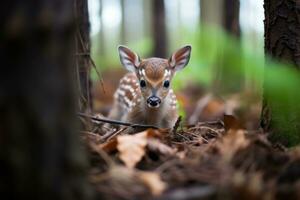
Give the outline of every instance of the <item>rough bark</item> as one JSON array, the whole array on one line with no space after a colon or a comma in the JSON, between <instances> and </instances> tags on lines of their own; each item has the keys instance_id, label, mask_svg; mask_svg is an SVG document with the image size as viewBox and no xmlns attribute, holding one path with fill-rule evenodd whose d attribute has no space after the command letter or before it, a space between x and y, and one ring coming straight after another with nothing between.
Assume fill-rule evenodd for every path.
<instances>
[{"instance_id":1,"label":"rough bark","mask_svg":"<svg viewBox=\"0 0 300 200\"><path fill-rule=\"evenodd\" d=\"M295 0L264 0L265 16L265 53L275 59L289 64L297 69L300 69L300 19L299 17L300 9L299 1ZM261 124L264 130L271 133L271 139L282 142L287 145L294 145L300 143L300 118L299 95L286 91L279 91L281 99L280 101L275 101L270 95L265 81L264 95ZM268 74L265 74L266 80L268 80Z\"/></svg>"},{"instance_id":2,"label":"rough bark","mask_svg":"<svg viewBox=\"0 0 300 200\"><path fill-rule=\"evenodd\" d=\"M165 12L165 8L164 1L162 0L153 0L152 9L152 19L153 17L152 24L153 37L154 41L153 56L165 58L167 55L167 38L166 31Z\"/></svg>"},{"instance_id":3,"label":"rough bark","mask_svg":"<svg viewBox=\"0 0 300 200\"><path fill-rule=\"evenodd\" d=\"M224 11L223 26L227 32L234 36L238 38L240 37L240 33L239 16L239 12L240 4L239 0L224 0Z\"/></svg>"},{"instance_id":4,"label":"rough bark","mask_svg":"<svg viewBox=\"0 0 300 200\"><path fill-rule=\"evenodd\" d=\"M0 52L3 69L0 75L0 174L0 187L1 197L11 199L42 199L47 200L60 199L64 200L89 199L87 195L87 186L85 178L85 158L79 143L79 136L76 131L77 118L75 114L74 78L74 54L73 47L75 35L74 19L72 14L73 0L60 1L56 0L32 1L11 0L2 3L1 10L0 27L1 31L0 38Z\"/></svg>"},{"instance_id":5,"label":"rough bark","mask_svg":"<svg viewBox=\"0 0 300 200\"><path fill-rule=\"evenodd\" d=\"M79 108L81 112L90 111L92 107L91 94L90 89L91 91L90 68L90 40L89 35L90 29L88 11L88 4L87 0L74 0L75 4L75 16L77 24L76 37L76 51L77 59L76 66L78 70L80 82L79 94L80 94Z\"/></svg>"}]
</instances>

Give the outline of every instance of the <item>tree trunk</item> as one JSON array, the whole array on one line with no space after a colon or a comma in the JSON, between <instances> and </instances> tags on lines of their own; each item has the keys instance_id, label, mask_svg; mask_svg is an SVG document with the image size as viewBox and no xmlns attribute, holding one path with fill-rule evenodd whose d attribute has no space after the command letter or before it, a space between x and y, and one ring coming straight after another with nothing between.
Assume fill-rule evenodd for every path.
<instances>
[{"instance_id":1,"label":"tree trunk","mask_svg":"<svg viewBox=\"0 0 300 200\"><path fill-rule=\"evenodd\" d=\"M300 12L299 1L295 0L264 0L265 16L265 53L279 61L282 61L291 65L300 70L300 28L299 14ZM299 95L289 91L280 90L280 100L274 99L269 93L266 82L268 79L268 75L266 72L265 77L264 96L263 104L261 124L265 131L271 133L271 138L275 141L279 141L287 145L294 145L300 143L300 116ZM294 87L300 87L295 85Z\"/></svg>"},{"instance_id":2,"label":"tree trunk","mask_svg":"<svg viewBox=\"0 0 300 200\"><path fill-rule=\"evenodd\" d=\"M201 24L221 27L222 26L223 10L222 11L224 0L201 0L200 3L200 18Z\"/></svg>"},{"instance_id":3,"label":"tree trunk","mask_svg":"<svg viewBox=\"0 0 300 200\"><path fill-rule=\"evenodd\" d=\"M165 8L164 1L162 0L153 0L152 9L152 18L153 16L152 24L152 28L154 40L154 43L153 56L165 58L167 55L167 40L166 31L165 12Z\"/></svg>"},{"instance_id":4,"label":"tree trunk","mask_svg":"<svg viewBox=\"0 0 300 200\"><path fill-rule=\"evenodd\" d=\"M75 36L74 18L72 14L73 0L59 1L55 0L33 1L23 1L11 0L2 2L0 24L1 33L0 40L0 52L2 65L5 69L0 74L0 167L0 190L2 198L17 199L43 199L48 200L59 199L63 200L88 199L88 187L85 177L86 160L79 142L79 136L76 130L77 118L75 113L74 70L74 54L73 47Z\"/></svg>"},{"instance_id":5,"label":"tree trunk","mask_svg":"<svg viewBox=\"0 0 300 200\"><path fill-rule=\"evenodd\" d=\"M240 33L239 18L239 12L240 4L239 0L224 0L224 11L223 26L226 31L232 35L238 38L240 37Z\"/></svg>"},{"instance_id":6,"label":"tree trunk","mask_svg":"<svg viewBox=\"0 0 300 200\"><path fill-rule=\"evenodd\" d=\"M238 92L242 91L244 79L244 70L241 66L241 58L237 56L234 63L227 59L228 56L232 56L232 52L222 50L221 45L220 47L216 42L216 46L219 46L216 52L217 58L214 64L210 67L212 71L212 76L211 89L212 93L215 93L219 95L225 95L229 93ZM201 23L204 27L202 32L205 32L205 29L209 29L213 30L217 28L214 35L214 31L210 31L212 35L210 36L218 37L219 32L218 29L225 29L225 21L235 21L238 25L239 6L233 5L227 5L230 3L234 3L227 0L200 0L201 17ZM237 13L230 15L228 10L230 6L236 7ZM228 46L232 45L231 40L225 40L221 42L228 43ZM231 26L229 32L234 31ZM225 17L231 17L231 19L225 19ZM234 1L239 1L237 0L231 0Z\"/></svg>"},{"instance_id":7,"label":"tree trunk","mask_svg":"<svg viewBox=\"0 0 300 200\"><path fill-rule=\"evenodd\" d=\"M224 0L223 7L223 29L232 37L238 41L240 37L240 33L239 16L240 4L239 0ZM221 82L226 82L226 80L233 80L235 81L231 81L230 92L233 91L241 92L245 89L246 85L245 86L246 80L246 70L242 64L241 65L242 62L240 58L236 58L237 61L235 70L229 70L234 66L228 65L221 70L223 75ZM236 47L241 48L240 44L238 42ZM238 72L235 75L234 72ZM225 52L225 56L226 58L226 54ZM228 67L229 69L225 68Z\"/></svg>"},{"instance_id":8,"label":"tree trunk","mask_svg":"<svg viewBox=\"0 0 300 200\"><path fill-rule=\"evenodd\" d=\"M143 20L144 18L143 23L143 37L146 38L150 38L152 37L151 30L151 12L150 7L151 9L151 4L152 2L148 0L143 0Z\"/></svg>"},{"instance_id":9,"label":"tree trunk","mask_svg":"<svg viewBox=\"0 0 300 200\"><path fill-rule=\"evenodd\" d=\"M99 35L99 57L100 55L103 59L105 56L105 34L104 30L103 15L103 0L99 0L99 6L100 4L99 13L99 22L100 26Z\"/></svg>"},{"instance_id":10,"label":"tree trunk","mask_svg":"<svg viewBox=\"0 0 300 200\"><path fill-rule=\"evenodd\" d=\"M76 45L77 59L76 66L78 70L80 82L80 91L79 89L80 96L79 109L83 112L90 111L92 107L91 94L90 89L91 91L90 68L90 40L89 35L90 29L88 11L88 4L87 0L75 0L75 15L77 23L76 38Z\"/></svg>"},{"instance_id":11,"label":"tree trunk","mask_svg":"<svg viewBox=\"0 0 300 200\"><path fill-rule=\"evenodd\" d=\"M124 0L122 0L120 1L121 11L121 16L122 14L121 21L121 44L126 44L128 41L127 37L126 24L127 13L125 12L127 12L126 7L126 2L128 1Z\"/></svg>"}]
</instances>

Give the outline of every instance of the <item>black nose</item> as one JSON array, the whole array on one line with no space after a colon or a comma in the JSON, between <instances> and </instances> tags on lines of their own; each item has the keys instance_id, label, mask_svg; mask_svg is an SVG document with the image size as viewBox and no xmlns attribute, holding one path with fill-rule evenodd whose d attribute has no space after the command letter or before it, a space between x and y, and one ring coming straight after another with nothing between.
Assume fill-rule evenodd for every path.
<instances>
[{"instance_id":1,"label":"black nose","mask_svg":"<svg viewBox=\"0 0 300 200\"><path fill-rule=\"evenodd\" d=\"M160 98L159 98L155 96L152 96L148 98L147 101L148 104L154 107L160 104L161 102Z\"/></svg>"}]
</instances>

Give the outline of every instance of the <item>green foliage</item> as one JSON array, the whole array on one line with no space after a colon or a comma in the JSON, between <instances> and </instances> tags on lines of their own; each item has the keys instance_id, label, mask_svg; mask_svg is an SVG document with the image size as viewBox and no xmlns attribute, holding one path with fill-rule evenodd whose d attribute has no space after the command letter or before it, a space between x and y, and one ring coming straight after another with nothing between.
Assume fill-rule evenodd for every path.
<instances>
[{"instance_id":1,"label":"green foliage","mask_svg":"<svg viewBox=\"0 0 300 200\"><path fill-rule=\"evenodd\" d=\"M178 115L182 117L182 119L185 119L186 118L186 114L183 106L181 102L179 100L178 102Z\"/></svg>"},{"instance_id":2,"label":"green foliage","mask_svg":"<svg viewBox=\"0 0 300 200\"><path fill-rule=\"evenodd\" d=\"M93 45L92 46L92 57L96 64L98 72L99 71L104 71L112 68L121 67L119 56L117 50L118 44L115 45L110 48L105 48L105 53L104 55L100 55L99 50L99 46ZM152 40L149 38L144 38L140 40L129 44L128 45L129 47L139 53L140 56L145 57L150 54L152 47ZM96 71L93 68L91 72L91 77L94 81L98 79ZM92 44L98 44L98 35L97 35L92 38Z\"/></svg>"},{"instance_id":3,"label":"green foliage","mask_svg":"<svg viewBox=\"0 0 300 200\"><path fill-rule=\"evenodd\" d=\"M184 88L186 84L192 82L205 86L209 89L218 94L229 94L244 90L252 90L258 93L262 93L263 81L264 81L265 98L269 99L272 112L272 125L275 129L280 130L280 133L274 133L272 138L286 141L286 144L293 145L300 143L300 129L299 125L300 119L300 94L299 89L300 83L299 72L288 66L265 58L262 47L259 51L253 47L262 45L255 45L253 41L241 39L240 42L229 36L221 30L216 28L201 26L199 30L192 32L182 29L182 39L172 41L172 46L180 47L186 44L192 44L192 53L189 65L175 76L172 84L175 90ZM105 58L94 56L97 64L103 70L109 67L120 66L116 49L110 51ZM152 48L152 44L151 40L146 38L133 44L128 44L131 48L140 53L141 57L148 57ZM185 115L182 108L179 114ZM266 75L264 80L264 74Z\"/></svg>"},{"instance_id":4,"label":"green foliage","mask_svg":"<svg viewBox=\"0 0 300 200\"><path fill-rule=\"evenodd\" d=\"M201 29L192 34L190 33L185 33L193 47L191 60L187 68L182 71L183 72L178 73L174 81L175 88L181 88L185 86L181 84L193 80L202 85L215 89L215 92L222 93L224 92L229 93L241 90L241 86L244 86L245 77L249 79L256 79L257 85L261 85L262 79L262 75L264 64L264 55L253 52L250 48L249 43L243 44L230 37L224 32L218 28L202 26Z\"/></svg>"},{"instance_id":5,"label":"green foliage","mask_svg":"<svg viewBox=\"0 0 300 200\"><path fill-rule=\"evenodd\" d=\"M264 88L266 100L267 100L272 115L271 124L271 128L272 134L270 138L275 141L279 141L289 146L293 146L299 144L300 140L300 96L299 89L300 81L299 72L291 66L286 66L278 64L279 63L268 62L266 69L266 76Z\"/></svg>"}]
</instances>

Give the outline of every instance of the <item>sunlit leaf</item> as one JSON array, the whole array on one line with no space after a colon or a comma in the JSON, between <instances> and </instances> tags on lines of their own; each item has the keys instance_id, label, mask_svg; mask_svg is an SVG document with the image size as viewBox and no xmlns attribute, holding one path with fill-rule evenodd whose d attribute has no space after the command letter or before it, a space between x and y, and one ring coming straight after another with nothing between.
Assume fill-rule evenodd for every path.
<instances>
[{"instance_id":1,"label":"sunlit leaf","mask_svg":"<svg viewBox=\"0 0 300 200\"><path fill-rule=\"evenodd\" d=\"M145 154L145 148L147 144L147 133L146 131L133 135L128 135L118 136L117 139L117 148L120 153L119 158L124 162L127 167L132 168L142 159Z\"/></svg>"},{"instance_id":2,"label":"sunlit leaf","mask_svg":"<svg viewBox=\"0 0 300 200\"><path fill-rule=\"evenodd\" d=\"M139 172L138 175L139 179L149 188L153 195L159 195L166 189L167 185L166 183L161 180L160 175L154 172Z\"/></svg>"}]
</instances>

